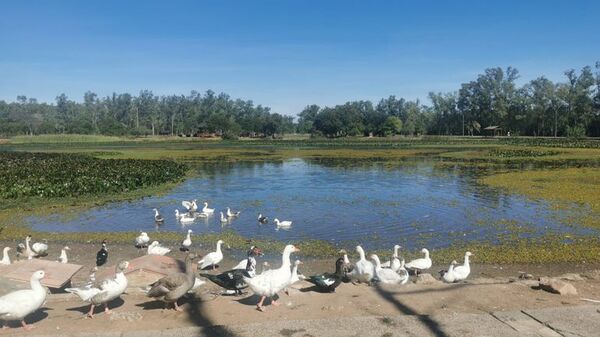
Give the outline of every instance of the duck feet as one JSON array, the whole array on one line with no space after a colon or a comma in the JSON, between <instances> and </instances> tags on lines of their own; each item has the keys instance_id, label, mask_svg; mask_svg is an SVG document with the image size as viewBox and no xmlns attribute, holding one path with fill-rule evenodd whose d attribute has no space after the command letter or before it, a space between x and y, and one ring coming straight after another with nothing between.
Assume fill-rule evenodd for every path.
<instances>
[{"instance_id":1,"label":"duck feet","mask_svg":"<svg viewBox=\"0 0 600 337\"><path fill-rule=\"evenodd\" d=\"M257 303L256 309L261 312L265 312L265 308L261 305L258 305Z\"/></svg>"},{"instance_id":2,"label":"duck feet","mask_svg":"<svg viewBox=\"0 0 600 337\"><path fill-rule=\"evenodd\" d=\"M105 310L104 310L106 315L109 315L113 313L109 310L109 309L107 304L105 304Z\"/></svg>"},{"instance_id":3,"label":"duck feet","mask_svg":"<svg viewBox=\"0 0 600 337\"><path fill-rule=\"evenodd\" d=\"M178 306L177 301L174 302L174 307L175 311L180 312L184 311L183 310L182 308Z\"/></svg>"},{"instance_id":4,"label":"duck feet","mask_svg":"<svg viewBox=\"0 0 600 337\"><path fill-rule=\"evenodd\" d=\"M36 327L32 325L27 325L25 321L23 320L22 319L21 323L24 330L29 331L34 328Z\"/></svg>"},{"instance_id":5,"label":"duck feet","mask_svg":"<svg viewBox=\"0 0 600 337\"><path fill-rule=\"evenodd\" d=\"M88 313L87 312L87 317L89 318L93 318L94 316L94 305L92 304Z\"/></svg>"},{"instance_id":6,"label":"duck feet","mask_svg":"<svg viewBox=\"0 0 600 337\"><path fill-rule=\"evenodd\" d=\"M279 302L275 300L271 300L271 304L274 306L279 306L280 304Z\"/></svg>"}]
</instances>

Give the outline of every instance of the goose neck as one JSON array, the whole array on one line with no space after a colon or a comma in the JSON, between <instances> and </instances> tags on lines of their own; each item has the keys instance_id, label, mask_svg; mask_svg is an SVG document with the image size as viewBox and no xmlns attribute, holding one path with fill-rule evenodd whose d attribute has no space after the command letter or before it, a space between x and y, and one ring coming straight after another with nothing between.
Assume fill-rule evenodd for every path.
<instances>
[{"instance_id":1,"label":"goose neck","mask_svg":"<svg viewBox=\"0 0 600 337\"><path fill-rule=\"evenodd\" d=\"M291 264L290 258L291 252L292 251L286 250L284 250L282 257L282 268L285 267L289 268L288 269L288 271Z\"/></svg>"},{"instance_id":2,"label":"goose neck","mask_svg":"<svg viewBox=\"0 0 600 337\"><path fill-rule=\"evenodd\" d=\"M40 280L32 277L30 281L30 283L32 290L37 291L44 292L45 294L45 290L41 284Z\"/></svg>"},{"instance_id":3,"label":"goose neck","mask_svg":"<svg viewBox=\"0 0 600 337\"><path fill-rule=\"evenodd\" d=\"M360 246L358 250L357 248L357 250L359 254L360 260L365 260L365 255L364 251Z\"/></svg>"}]
</instances>

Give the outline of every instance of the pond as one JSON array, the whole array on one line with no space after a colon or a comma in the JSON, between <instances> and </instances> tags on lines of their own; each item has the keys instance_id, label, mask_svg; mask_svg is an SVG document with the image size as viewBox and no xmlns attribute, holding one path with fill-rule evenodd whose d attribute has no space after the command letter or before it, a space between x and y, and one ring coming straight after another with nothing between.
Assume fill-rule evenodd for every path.
<instances>
[{"instance_id":1,"label":"pond","mask_svg":"<svg viewBox=\"0 0 600 337\"><path fill-rule=\"evenodd\" d=\"M368 249L388 248L398 243L409 249L446 247L455 243L473 240L494 240L512 235L524 237L556 233L589 234L592 230L575 226L566 226L564 219L571 211L553 209L547 202L509 194L478 184L475 174L465 169L438 167L434 160L422 158L398 162L373 161L365 162L293 159L279 162L246 162L206 165L199 169L199 175L189 179L165 194L134 201L112 203L67 217L57 214L41 217L31 217L26 220L33 229L44 231L148 231L185 231L189 228L196 233L218 232L232 230L246 237L257 237L288 241L298 241L309 238L326 240L340 246L361 243ZM174 216L175 209L184 210L180 201L193 199L209 202L209 207L216 209L215 215L206 219L198 219L190 225L181 225ZM266 226L257 222L257 213L265 214L270 219L293 220L292 228L278 230L271 220ZM218 213L228 207L241 211L240 216L222 225ZM153 220L153 207L158 208L166 219L163 225L157 227Z\"/></svg>"}]
</instances>

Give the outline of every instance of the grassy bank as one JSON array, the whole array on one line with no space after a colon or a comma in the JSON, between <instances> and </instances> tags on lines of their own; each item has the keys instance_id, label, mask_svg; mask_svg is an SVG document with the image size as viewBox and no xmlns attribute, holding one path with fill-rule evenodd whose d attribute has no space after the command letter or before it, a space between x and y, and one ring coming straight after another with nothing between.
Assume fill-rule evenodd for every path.
<instances>
[{"instance_id":1,"label":"grassy bank","mask_svg":"<svg viewBox=\"0 0 600 337\"><path fill-rule=\"evenodd\" d=\"M584 168L573 168L546 170L533 170L495 174L481 178L481 182L490 186L502 189L508 192L522 194L531 198L548 200L552 201L559 207L569 203L575 203L588 206L595 212L600 212L600 169L596 168Z\"/></svg>"}]
</instances>

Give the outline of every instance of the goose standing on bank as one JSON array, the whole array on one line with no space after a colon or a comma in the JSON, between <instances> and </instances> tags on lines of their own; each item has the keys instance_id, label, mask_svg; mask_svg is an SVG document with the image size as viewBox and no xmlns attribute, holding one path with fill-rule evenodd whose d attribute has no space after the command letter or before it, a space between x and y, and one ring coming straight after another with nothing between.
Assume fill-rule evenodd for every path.
<instances>
[{"instance_id":1,"label":"goose standing on bank","mask_svg":"<svg viewBox=\"0 0 600 337\"><path fill-rule=\"evenodd\" d=\"M65 291L76 294L78 296L85 302L91 303L90 309L87 315L88 317L93 318L94 314L94 308L99 305L104 304L106 314L111 314L108 303L121 295L126 290L128 282L125 273L129 266L129 261L122 261L117 264L114 278L109 278L97 283L79 288L66 288Z\"/></svg>"},{"instance_id":2,"label":"goose standing on bank","mask_svg":"<svg viewBox=\"0 0 600 337\"><path fill-rule=\"evenodd\" d=\"M335 273L325 273L311 276L305 279L307 281L315 285L318 291L323 292L335 292L335 290L341 283L344 276L343 270L344 262L344 257L341 257L336 260L335 265Z\"/></svg>"},{"instance_id":3,"label":"goose standing on bank","mask_svg":"<svg viewBox=\"0 0 600 337\"><path fill-rule=\"evenodd\" d=\"M191 237L192 230L190 229L188 229L187 234L184 240L182 241L180 249L182 251L188 251L192 244Z\"/></svg>"},{"instance_id":4,"label":"goose standing on bank","mask_svg":"<svg viewBox=\"0 0 600 337\"><path fill-rule=\"evenodd\" d=\"M136 237L135 242L135 247L139 249L143 248L147 248L147 246L150 241L150 239L147 233L145 232L140 232L140 235Z\"/></svg>"},{"instance_id":5,"label":"goose standing on bank","mask_svg":"<svg viewBox=\"0 0 600 337\"><path fill-rule=\"evenodd\" d=\"M36 242L31 245L31 249L37 256L38 257L47 256L48 254L48 246L46 243Z\"/></svg>"},{"instance_id":6,"label":"goose standing on bank","mask_svg":"<svg viewBox=\"0 0 600 337\"><path fill-rule=\"evenodd\" d=\"M372 254L371 258L375 263L375 274L378 281L385 284L397 284L403 281L402 277L396 272L391 269L381 267L381 263L379 258L376 254Z\"/></svg>"},{"instance_id":7,"label":"goose standing on bank","mask_svg":"<svg viewBox=\"0 0 600 337\"><path fill-rule=\"evenodd\" d=\"M400 284L402 285L406 284L409 280L410 275L409 274L408 270L405 267L405 261L403 258L400 263L400 266L397 272L402 278L402 280Z\"/></svg>"},{"instance_id":8,"label":"goose standing on bank","mask_svg":"<svg viewBox=\"0 0 600 337\"><path fill-rule=\"evenodd\" d=\"M303 264L300 260L296 260L292 269L290 280L288 284L284 289L285 294L289 296L290 296L288 287L290 287L301 279L305 279L304 275L300 274L298 274L298 265Z\"/></svg>"},{"instance_id":9,"label":"goose standing on bank","mask_svg":"<svg viewBox=\"0 0 600 337\"><path fill-rule=\"evenodd\" d=\"M448 268L448 270L444 270L440 271L440 275L441 275L443 280L448 283L454 283L456 279L454 273L454 268L457 263L457 262L455 259L454 262L453 260Z\"/></svg>"},{"instance_id":10,"label":"goose standing on bank","mask_svg":"<svg viewBox=\"0 0 600 337\"><path fill-rule=\"evenodd\" d=\"M351 263L348 257L346 250L342 249L338 252L343 255L340 256L343 258L344 263L342 269L343 274L342 281L342 282L346 283L351 282L351 274L354 269L354 264Z\"/></svg>"},{"instance_id":11,"label":"goose standing on bank","mask_svg":"<svg viewBox=\"0 0 600 337\"><path fill-rule=\"evenodd\" d=\"M3 253L2 260L0 260L0 265L10 265L11 263L10 257L8 253L11 249L10 247L6 247L3 249Z\"/></svg>"},{"instance_id":12,"label":"goose standing on bank","mask_svg":"<svg viewBox=\"0 0 600 337\"><path fill-rule=\"evenodd\" d=\"M67 252L66 251L71 249L67 246L65 246L61 249L61 253L58 259L58 263L59 262L63 264L67 264L68 262Z\"/></svg>"},{"instance_id":13,"label":"goose standing on bank","mask_svg":"<svg viewBox=\"0 0 600 337\"><path fill-rule=\"evenodd\" d=\"M157 208L153 208L154 213L155 211L154 219L156 223L162 223L164 222L164 218L159 212Z\"/></svg>"},{"instance_id":14,"label":"goose standing on bank","mask_svg":"<svg viewBox=\"0 0 600 337\"><path fill-rule=\"evenodd\" d=\"M25 240L25 252L24 252L28 259L32 259L34 257L46 256L48 247L47 244L38 242L31 244L30 242L32 238L31 235L28 235Z\"/></svg>"},{"instance_id":15,"label":"goose standing on bank","mask_svg":"<svg viewBox=\"0 0 600 337\"><path fill-rule=\"evenodd\" d=\"M463 265L456 266L453 271L453 273L455 277L455 282L462 281L466 279L469 276L470 272L470 264L469 257L473 255L473 254L469 251L465 253L464 261Z\"/></svg>"},{"instance_id":16,"label":"goose standing on bank","mask_svg":"<svg viewBox=\"0 0 600 337\"><path fill-rule=\"evenodd\" d=\"M396 272L399 270L400 266L400 261L398 252L402 247L399 245L395 245L393 250L394 252L391 260L381 264L382 269L383 268L389 268Z\"/></svg>"},{"instance_id":17,"label":"goose standing on bank","mask_svg":"<svg viewBox=\"0 0 600 337\"><path fill-rule=\"evenodd\" d=\"M370 284L371 281L375 275L375 268L372 262L367 260L363 249L361 246L356 246L356 250L359 254L359 260L355 264L354 269L351 274L351 278L358 281Z\"/></svg>"},{"instance_id":18,"label":"goose standing on bank","mask_svg":"<svg viewBox=\"0 0 600 337\"><path fill-rule=\"evenodd\" d=\"M154 241L148 246L147 251L147 255L165 255L171 251L172 250L168 248L160 245L158 241Z\"/></svg>"},{"instance_id":19,"label":"goose standing on bank","mask_svg":"<svg viewBox=\"0 0 600 337\"><path fill-rule=\"evenodd\" d=\"M421 252L426 255L422 258L420 258L410 261L411 262L405 264L405 267L408 269L414 270L416 275L420 271L426 270L432 267L432 261L429 256L429 252L426 248L422 248Z\"/></svg>"},{"instance_id":20,"label":"goose standing on bank","mask_svg":"<svg viewBox=\"0 0 600 337\"><path fill-rule=\"evenodd\" d=\"M276 218L273 221L277 227L284 228L288 228L292 226L292 221L284 220L286 221L281 221Z\"/></svg>"},{"instance_id":21,"label":"goose standing on bank","mask_svg":"<svg viewBox=\"0 0 600 337\"><path fill-rule=\"evenodd\" d=\"M96 257L96 266L99 267L105 264L107 263L108 258L107 241L106 239L102 241L102 245L100 250L97 252Z\"/></svg>"},{"instance_id":22,"label":"goose standing on bank","mask_svg":"<svg viewBox=\"0 0 600 337\"><path fill-rule=\"evenodd\" d=\"M150 285L150 288L147 293L147 296L153 298L161 298L165 303L165 308L168 303L173 303L175 311L183 311L178 305L176 301L193 288L195 281L195 277L191 262L197 257L194 253L189 253L185 260L185 273L180 272L169 275L158 280Z\"/></svg>"},{"instance_id":23,"label":"goose standing on bank","mask_svg":"<svg viewBox=\"0 0 600 337\"><path fill-rule=\"evenodd\" d=\"M259 212L257 219L258 222L262 224L267 224L268 222L268 217L264 216L260 213Z\"/></svg>"},{"instance_id":24,"label":"goose standing on bank","mask_svg":"<svg viewBox=\"0 0 600 337\"><path fill-rule=\"evenodd\" d=\"M277 269L270 269L252 278L244 277L244 280L255 293L261 297L257 305L257 310L264 311L263 303L266 297L271 298L271 302L274 306L280 305L272 297L288 285L292 274L290 268L291 265L290 258L291 253L300 251L293 245L287 245L283 250L281 267Z\"/></svg>"},{"instance_id":25,"label":"goose standing on bank","mask_svg":"<svg viewBox=\"0 0 600 337\"><path fill-rule=\"evenodd\" d=\"M182 206L187 209L188 212L196 212L198 208L197 203L196 204L197 200L195 199L191 201L182 201Z\"/></svg>"},{"instance_id":26,"label":"goose standing on bank","mask_svg":"<svg viewBox=\"0 0 600 337\"><path fill-rule=\"evenodd\" d=\"M0 321L9 321L20 320L23 329L28 330L32 329L34 327L26 324L25 317L39 309L45 301L47 293L46 288L43 287L40 282L45 276L45 272L41 270L34 272L30 279L31 289L17 290L0 297ZM4 328L3 323L0 324L0 328Z\"/></svg>"},{"instance_id":27,"label":"goose standing on bank","mask_svg":"<svg viewBox=\"0 0 600 337\"><path fill-rule=\"evenodd\" d=\"M204 202L204 206L202 210L202 213L208 215L210 215L214 213L214 209L208 207L208 203L206 202Z\"/></svg>"},{"instance_id":28,"label":"goose standing on bank","mask_svg":"<svg viewBox=\"0 0 600 337\"><path fill-rule=\"evenodd\" d=\"M212 269L215 270L218 264L223 258L223 254L221 250L221 246L224 242L222 240L218 240L216 246L216 251L212 252L209 253L202 258L202 259L198 261L199 267L199 269L204 270L204 269L212 266Z\"/></svg>"},{"instance_id":29,"label":"goose standing on bank","mask_svg":"<svg viewBox=\"0 0 600 337\"><path fill-rule=\"evenodd\" d=\"M241 212L239 211L233 212L235 211L231 211L230 207L227 207L226 209L226 213L227 217L237 217L239 216Z\"/></svg>"}]
</instances>

